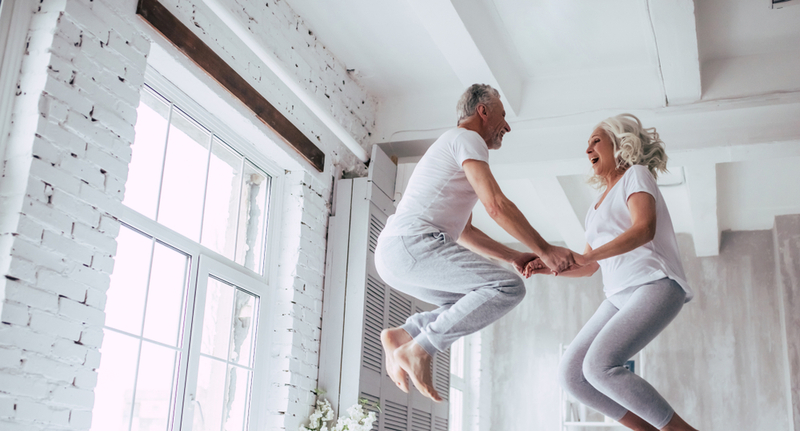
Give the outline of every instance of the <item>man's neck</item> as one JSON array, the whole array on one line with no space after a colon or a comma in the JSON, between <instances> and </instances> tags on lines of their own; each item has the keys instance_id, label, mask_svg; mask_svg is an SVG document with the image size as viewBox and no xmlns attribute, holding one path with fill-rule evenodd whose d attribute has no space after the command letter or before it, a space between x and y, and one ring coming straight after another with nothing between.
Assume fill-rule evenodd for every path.
<instances>
[{"instance_id":1,"label":"man's neck","mask_svg":"<svg viewBox=\"0 0 800 431\"><path fill-rule=\"evenodd\" d=\"M473 131L477 133L485 140L483 132L483 128L479 118L469 117L461 122L458 126L458 128L462 128L464 129Z\"/></svg>"}]
</instances>

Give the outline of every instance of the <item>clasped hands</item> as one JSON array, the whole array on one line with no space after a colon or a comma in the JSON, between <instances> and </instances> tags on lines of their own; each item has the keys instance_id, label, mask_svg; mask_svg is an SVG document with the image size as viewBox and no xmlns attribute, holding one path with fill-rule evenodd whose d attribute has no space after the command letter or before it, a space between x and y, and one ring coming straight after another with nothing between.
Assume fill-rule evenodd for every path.
<instances>
[{"instance_id":1,"label":"clasped hands","mask_svg":"<svg viewBox=\"0 0 800 431\"><path fill-rule=\"evenodd\" d=\"M555 247L555 246L540 256L534 253L521 253L510 262L516 271L526 278L528 278L532 275L543 274L562 275L576 270L593 262L583 255L562 247Z\"/></svg>"}]
</instances>

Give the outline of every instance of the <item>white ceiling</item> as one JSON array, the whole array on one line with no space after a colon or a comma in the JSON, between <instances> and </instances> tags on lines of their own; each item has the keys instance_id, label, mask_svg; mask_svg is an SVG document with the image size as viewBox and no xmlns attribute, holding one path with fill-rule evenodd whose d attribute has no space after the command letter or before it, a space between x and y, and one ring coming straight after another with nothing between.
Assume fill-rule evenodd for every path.
<instances>
[{"instance_id":1,"label":"white ceiling","mask_svg":"<svg viewBox=\"0 0 800 431\"><path fill-rule=\"evenodd\" d=\"M379 99L377 142L404 162L413 163L435 137L455 123L455 103L465 87L474 82L491 83L501 91L512 129L500 150L491 152L491 165L503 189L549 241L562 241L581 249L582 220L594 192L583 182L589 169L583 153L589 133L602 118L629 111L659 130L671 157L670 170L683 173L681 184L662 187L677 231L693 233L698 254L717 254L720 230L769 229L776 214L800 213L800 52L800 5L771 10L769 0L603 0L402 0L391 2L368 0L285 0L371 95ZM513 241L478 207L475 224L503 242Z\"/></svg>"}]
</instances>

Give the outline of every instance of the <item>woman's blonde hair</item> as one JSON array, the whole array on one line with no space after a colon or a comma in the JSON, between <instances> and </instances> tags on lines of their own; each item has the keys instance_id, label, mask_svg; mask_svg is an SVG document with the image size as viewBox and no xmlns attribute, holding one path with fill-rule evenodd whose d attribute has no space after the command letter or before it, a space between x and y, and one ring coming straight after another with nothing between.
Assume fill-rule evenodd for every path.
<instances>
[{"instance_id":1,"label":"woman's blonde hair","mask_svg":"<svg viewBox=\"0 0 800 431\"><path fill-rule=\"evenodd\" d=\"M642 165L646 166L655 179L659 172L666 172L668 158L665 152L664 145L655 128L644 128L641 122L635 115L625 113L605 119L595 127L603 129L612 140L617 169L624 170L634 165ZM589 183L599 188L606 185L606 179L597 175L591 175Z\"/></svg>"}]
</instances>

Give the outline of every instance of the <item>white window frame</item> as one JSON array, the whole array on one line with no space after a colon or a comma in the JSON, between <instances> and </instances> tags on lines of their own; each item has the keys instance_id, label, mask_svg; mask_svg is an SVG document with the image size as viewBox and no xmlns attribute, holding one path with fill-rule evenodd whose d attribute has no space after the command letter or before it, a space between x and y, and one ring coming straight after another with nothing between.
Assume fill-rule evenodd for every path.
<instances>
[{"instance_id":1,"label":"white window frame","mask_svg":"<svg viewBox=\"0 0 800 431\"><path fill-rule=\"evenodd\" d=\"M214 134L271 177L271 186L267 222L263 274L253 271L183 235L122 204L120 218L121 222L134 230L139 231L190 256L188 296L183 330L185 347L178 350L189 352L181 357L174 412L170 420L170 429L189 431L192 427L192 409L186 407L194 401L196 381L187 381L187 376L196 378L200 354L200 348L191 348L192 344L199 346L202 327L206 287L209 274L238 286L259 297L258 321L254 343L255 356L250 404L247 416L247 429L254 431L266 427L268 400L268 388L271 363L269 352L272 342L274 307L273 295L277 277L277 252L280 242L281 210L286 193L284 177L285 171L262 154L252 150L253 146L245 141L160 74L149 66L145 75L145 83L203 126L210 128Z\"/></svg>"},{"instance_id":2,"label":"white window frame","mask_svg":"<svg viewBox=\"0 0 800 431\"><path fill-rule=\"evenodd\" d=\"M461 354L462 364L462 378L452 372L453 362L457 359L453 352L451 345L450 384L450 388L455 389L460 391L462 395L461 400L461 429L456 431L469 431L470 427L468 419L469 403L469 389L471 362L471 336L465 336L457 342L463 342L463 350ZM450 406L451 412L454 407L453 398L451 395L450 400ZM453 425L451 422L450 429L453 430Z\"/></svg>"},{"instance_id":3,"label":"white window frame","mask_svg":"<svg viewBox=\"0 0 800 431\"><path fill-rule=\"evenodd\" d=\"M0 161L5 160L5 153L7 137L9 129L13 104L16 94L14 88L19 78L21 63L24 54L29 26L32 14L32 6L37 3L26 0L3 0L0 4Z\"/></svg>"}]
</instances>

